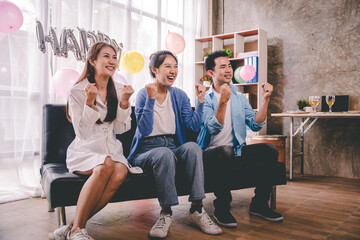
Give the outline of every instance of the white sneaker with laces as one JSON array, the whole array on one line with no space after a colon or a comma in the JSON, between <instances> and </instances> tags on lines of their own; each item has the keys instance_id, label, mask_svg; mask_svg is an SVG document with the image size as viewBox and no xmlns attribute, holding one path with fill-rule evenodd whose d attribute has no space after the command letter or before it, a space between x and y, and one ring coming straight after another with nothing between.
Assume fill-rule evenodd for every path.
<instances>
[{"instance_id":1,"label":"white sneaker with laces","mask_svg":"<svg viewBox=\"0 0 360 240\"><path fill-rule=\"evenodd\" d=\"M71 233L72 232L68 232L67 238L65 239L70 240L94 240L93 238L89 236L86 230L87 229L83 229L77 228L77 229L72 237L71 235L70 237Z\"/></svg>"},{"instance_id":2,"label":"white sneaker with laces","mask_svg":"<svg viewBox=\"0 0 360 240\"><path fill-rule=\"evenodd\" d=\"M153 238L164 238L167 236L172 220L172 218L170 214L161 212L160 215L160 216L156 223L154 224L149 233L149 236Z\"/></svg>"},{"instance_id":3,"label":"white sneaker with laces","mask_svg":"<svg viewBox=\"0 0 360 240\"><path fill-rule=\"evenodd\" d=\"M53 232L49 233L48 238L49 236L49 240L66 240L66 235L67 237L68 232L70 232L72 228L73 227L69 225L65 225L57 229Z\"/></svg>"},{"instance_id":4,"label":"white sneaker with laces","mask_svg":"<svg viewBox=\"0 0 360 240\"><path fill-rule=\"evenodd\" d=\"M190 213L189 211L189 220L196 225L205 233L213 235L217 235L222 233L222 229L215 223L214 223L205 211L203 207L202 209L202 213L200 213L197 211L193 212L195 213Z\"/></svg>"}]
</instances>

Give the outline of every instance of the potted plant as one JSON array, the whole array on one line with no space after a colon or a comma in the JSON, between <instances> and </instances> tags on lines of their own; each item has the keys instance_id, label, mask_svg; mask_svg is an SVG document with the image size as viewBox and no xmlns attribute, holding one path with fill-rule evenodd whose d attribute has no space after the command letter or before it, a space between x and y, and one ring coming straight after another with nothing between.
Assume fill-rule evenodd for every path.
<instances>
[{"instance_id":1,"label":"potted plant","mask_svg":"<svg viewBox=\"0 0 360 240\"><path fill-rule=\"evenodd\" d=\"M308 101L305 99L298 99L297 101L297 105L299 109L299 110L303 110L304 108L304 107L308 106Z\"/></svg>"},{"instance_id":2,"label":"potted plant","mask_svg":"<svg viewBox=\"0 0 360 240\"><path fill-rule=\"evenodd\" d=\"M213 83L211 77L208 75L204 75L200 80L200 81L202 84L203 85L207 87L211 87L209 86Z\"/></svg>"},{"instance_id":3,"label":"potted plant","mask_svg":"<svg viewBox=\"0 0 360 240\"><path fill-rule=\"evenodd\" d=\"M208 52L203 51L203 55L204 59L205 60L207 56L212 52L210 51L206 51Z\"/></svg>"},{"instance_id":4,"label":"potted plant","mask_svg":"<svg viewBox=\"0 0 360 240\"><path fill-rule=\"evenodd\" d=\"M223 51L227 53L230 59L232 56L232 52L228 47L227 49L223 49Z\"/></svg>"}]
</instances>

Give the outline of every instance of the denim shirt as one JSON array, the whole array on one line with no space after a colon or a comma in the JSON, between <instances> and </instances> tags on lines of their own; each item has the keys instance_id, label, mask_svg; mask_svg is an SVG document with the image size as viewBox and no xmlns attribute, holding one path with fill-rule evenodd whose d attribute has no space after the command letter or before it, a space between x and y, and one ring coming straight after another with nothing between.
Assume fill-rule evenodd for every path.
<instances>
[{"instance_id":1,"label":"denim shirt","mask_svg":"<svg viewBox=\"0 0 360 240\"><path fill-rule=\"evenodd\" d=\"M231 102L231 113L232 127L234 135L233 144L236 157L237 156L241 156L241 149L245 142L246 134L246 124L253 131L258 131L261 129L265 122L258 124L254 119L256 112L252 108L247 98L241 93L237 92L237 88L233 84L229 84L232 90L232 93L230 98ZM203 125L201 126L201 130L197 140L198 145L205 151L209 145L213 135L220 133L223 128L223 125L219 123L216 117L216 114L218 106L218 101L214 94L213 84L205 96L203 115Z\"/></svg>"},{"instance_id":2,"label":"denim shirt","mask_svg":"<svg viewBox=\"0 0 360 240\"><path fill-rule=\"evenodd\" d=\"M175 115L176 133L175 132L177 143L181 145L186 142L185 128L186 128L194 132L198 132L200 128L202 122L203 108L204 104L196 101L196 107L194 112L191 107L189 98L184 91L178 88L174 87L168 87L171 98L172 107ZM153 119L155 99L149 98L145 88L144 88L139 91L136 100L135 111L137 126L133 141L132 142L130 153L128 157L129 162L134 156L135 158L137 152L143 141L144 137L148 136L152 132L153 128Z\"/></svg>"}]
</instances>

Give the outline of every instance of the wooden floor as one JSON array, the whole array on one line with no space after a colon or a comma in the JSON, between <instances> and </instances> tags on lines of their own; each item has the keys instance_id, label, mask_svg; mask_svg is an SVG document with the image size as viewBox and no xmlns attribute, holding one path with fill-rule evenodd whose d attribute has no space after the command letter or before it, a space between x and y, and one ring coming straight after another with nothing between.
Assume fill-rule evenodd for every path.
<instances>
[{"instance_id":1,"label":"wooden floor","mask_svg":"<svg viewBox=\"0 0 360 240\"><path fill-rule=\"evenodd\" d=\"M248 215L248 209L250 200L253 195L253 189L248 189L233 191L233 203L232 212L238 222L238 227L234 229L223 229L223 234L219 236L211 236L203 233L188 223L186 218L189 207L186 197L180 197L180 205L173 208L173 216L174 220L167 239L235 239L239 240L264 239L269 240L274 239L278 240L285 239L342 239L360 239L360 180L326 177L314 177L310 176L302 177L296 176L295 180L277 188L277 210L284 215L284 222L274 223ZM148 232L157 219L159 212L158 200L153 199L118 203L111 203L89 221L87 227L89 234L98 240L107 239L148 239ZM28 199L0 205L0 240L29 239L47 239L48 233L56 228L56 213L47 211L47 201L43 199ZM214 199L213 194L208 194L204 202L206 211L212 216L213 211L212 200ZM72 219L75 209L74 207L67 207L67 220Z\"/></svg>"}]
</instances>

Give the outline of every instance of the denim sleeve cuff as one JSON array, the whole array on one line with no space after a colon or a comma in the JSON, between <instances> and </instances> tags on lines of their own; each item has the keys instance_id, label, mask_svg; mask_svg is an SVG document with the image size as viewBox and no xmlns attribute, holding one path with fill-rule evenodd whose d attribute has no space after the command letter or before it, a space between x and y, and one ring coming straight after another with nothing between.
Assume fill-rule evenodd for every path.
<instances>
[{"instance_id":1,"label":"denim sleeve cuff","mask_svg":"<svg viewBox=\"0 0 360 240\"><path fill-rule=\"evenodd\" d=\"M223 128L223 125L219 123L219 122L215 115L213 118L209 120L206 127L209 132L213 135L215 135L219 133Z\"/></svg>"},{"instance_id":2,"label":"denim sleeve cuff","mask_svg":"<svg viewBox=\"0 0 360 240\"><path fill-rule=\"evenodd\" d=\"M155 101L155 99L149 98L147 95L144 107L144 109L148 110L151 109L151 111L154 107Z\"/></svg>"},{"instance_id":3,"label":"denim sleeve cuff","mask_svg":"<svg viewBox=\"0 0 360 240\"><path fill-rule=\"evenodd\" d=\"M265 120L261 123L257 123L253 118L251 122L252 127L250 127L253 131L257 131L261 129L266 122L266 120Z\"/></svg>"},{"instance_id":4,"label":"denim sleeve cuff","mask_svg":"<svg viewBox=\"0 0 360 240\"><path fill-rule=\"evenodd\" d=\"M195 110L199 112L203 112L204 105L204 101L203 103L200 103L197 99L196 103L196 107Z\"/></svg>"}]
</instances>

